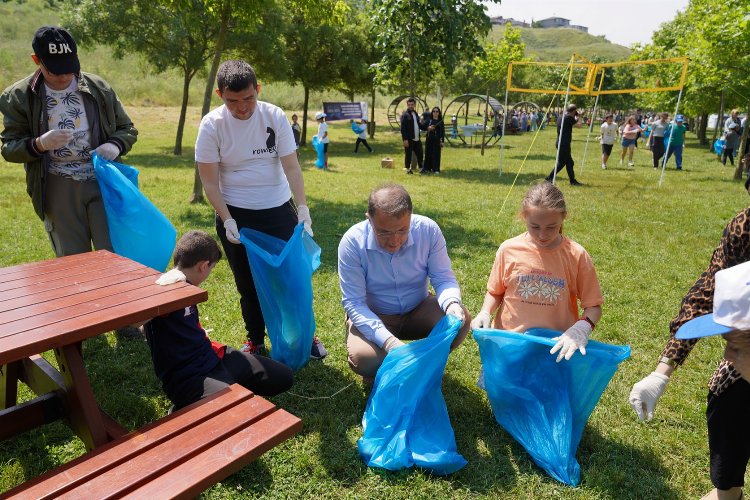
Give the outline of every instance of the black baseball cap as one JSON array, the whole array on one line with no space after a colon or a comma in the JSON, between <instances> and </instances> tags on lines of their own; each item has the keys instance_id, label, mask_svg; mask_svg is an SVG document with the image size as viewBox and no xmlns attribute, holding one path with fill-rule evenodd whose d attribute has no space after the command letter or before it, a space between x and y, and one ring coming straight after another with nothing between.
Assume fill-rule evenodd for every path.
<instances>
[{"instance_id":1,"label":"black baseball cap","mask_svg":"<svg viewBox=\"0 0 750 500\"><path fill-rule=\"evenodd\" d=\"M63 28L52 26L43 26L36 31L32 43L33 50L44 66L49 72L60 75L80 72L80 65L77 53L77 46L75 41L69 32Z\"/></svg>"}]
</instances>

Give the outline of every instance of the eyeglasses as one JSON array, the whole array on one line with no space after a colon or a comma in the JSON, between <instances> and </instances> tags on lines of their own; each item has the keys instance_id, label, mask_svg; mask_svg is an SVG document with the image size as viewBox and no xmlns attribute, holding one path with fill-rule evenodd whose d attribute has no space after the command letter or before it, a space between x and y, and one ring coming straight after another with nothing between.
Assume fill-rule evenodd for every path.
<instances>
[{"instance_id":1,"label":"eyeglasses","mask_svg":"<svg viewBox=\"0 0 750 500\"><path fill-rule=\"evenodd\" d=\"M409 233L409 229L401 229L403 230L389 231L380 231L376 230L375 233L377 237L384 238L389 238L393 236L404 236L408 234Z\"/></svg>"}]
</instances>

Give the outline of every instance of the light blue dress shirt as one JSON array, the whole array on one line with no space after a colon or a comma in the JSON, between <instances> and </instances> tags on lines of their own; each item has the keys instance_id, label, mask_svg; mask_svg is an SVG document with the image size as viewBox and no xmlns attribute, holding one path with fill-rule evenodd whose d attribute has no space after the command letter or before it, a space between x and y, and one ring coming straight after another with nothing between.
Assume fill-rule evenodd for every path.
<instances>
[{"instance_id":1,"label":"light blue dress shirt","mask_svg":"<svg viewBox=\"0 0 750 500\"><path fill-rule=\"evenodd\" d=\"M411 311L427 298L429 283L434 289L440 306L444 311L450 303L461 299L460 290L451 266L445 240L439 227L432 219L412 213L407 242L392 255L379 245L372 226L368 220L356 224L345 233L338 247L338 267L343 307L356 328L369 340L380 347L391 335L377 314L402 315Z\"/></svg>"}]
</instances>

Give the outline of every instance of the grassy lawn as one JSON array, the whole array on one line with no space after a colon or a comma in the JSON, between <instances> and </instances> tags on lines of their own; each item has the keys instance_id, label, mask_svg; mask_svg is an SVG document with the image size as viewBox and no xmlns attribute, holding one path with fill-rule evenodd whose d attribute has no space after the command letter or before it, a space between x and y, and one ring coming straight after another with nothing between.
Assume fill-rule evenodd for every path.
<instances>
[{"instance_id":1,"label":"grassy lawn","mask_svg":"<svg viewBox=\"0 0 750 500\"><path fill-rule=\"evenodd\" d=\"M316 242L322 247L322 265L313 278L318 332L331 354L322 362L312 362L297 374L293 390L272 400L303 419L304 431L205 493L206 498L270 497L423 498L466 497L559 498L694 498L710 489L705 420L706 383L723 350L721 339L704 340L696 347L686 365L677 371L650 424L640 423L626 401L631 386L653 369L683 295L704 269L727 221L748 204L742 185L732 181L732 169L724 167L689 135L683 172L675 172L673 160L660 188L647 151L636 150L636 168L621 167L614 157L607 172L600 168L598 143L591 141L584 170L578 177L586 186L571 188L563 171L559 180L571 212L564 231L588 250L595 262L605 296L604 316L593 337L600 341L632 346L632 358L623 363L591 416L578 451L582 481L578 488L569 488L548 477L495 421L485 394L475 384L480 368L478 349L471 337L450 358L444 378L443 390L461 454L469 461L466 468L445 479L415 469L391 473L366 467L356 452L367 393L348 367L336 267L336 248L344 231L363 218L369 189L384 181L402 182L412 194L416 212L433 218L442 226L466 305L477 313L498 244L523 230L516 213L525 188L548 173L554 160L553 131L542 131L524 163L533 134L508 138L502 177L498 173L500 152L496 146L481 156L478 148L444 148L442 176L405 176L399 136L385 127L385 116L379 116L373 154L352 154L355 137L347 123L332 123L331 170L315 170L311 148L302 149L302 162ZM126 161L141 170L141 188L182 233L195 228L213 233L211 207L187 204L193 181L192 156L198 118L198 110L190 109L183 157L171 156L178 110L174 108L128 108L142 135ZM84 355L99 403L127 428L134 429L165 415L169 405L153 373L146 343L118 340L110 333L84 343ZM27 196L22 166L0 162L0 266L54 257ZM84 453L83 445L60 423L0 443L0 492ZM237 295L226 261L221 261L205 285L210 298L201 308L201 321L215 339L237 347L244 338ZM586 130L575 130L573 150L579 173ZM387 155L396 159L397 169L381 169L380 160Z\"/></svg>"}]
</instances>

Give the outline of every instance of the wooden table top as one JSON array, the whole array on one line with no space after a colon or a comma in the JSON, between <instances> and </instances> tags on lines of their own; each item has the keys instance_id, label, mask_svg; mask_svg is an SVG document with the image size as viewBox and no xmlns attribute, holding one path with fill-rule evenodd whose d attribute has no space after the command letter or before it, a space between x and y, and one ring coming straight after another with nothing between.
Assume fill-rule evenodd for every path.
<instances>
[{"instance_id":1,"label":"wooden table top","mask_svg":"<svg viewBox=\"0 0 750 500\"><path fill-rule=\"evenodd\" d=\"M161 273L124 257L102 250L93 252L14 266L0 269L0 365L77 342L93 336L158 316L207 300L207 291L182 282L166 286L155 285L155 281Z\"/></svg>"}]
</instances>

